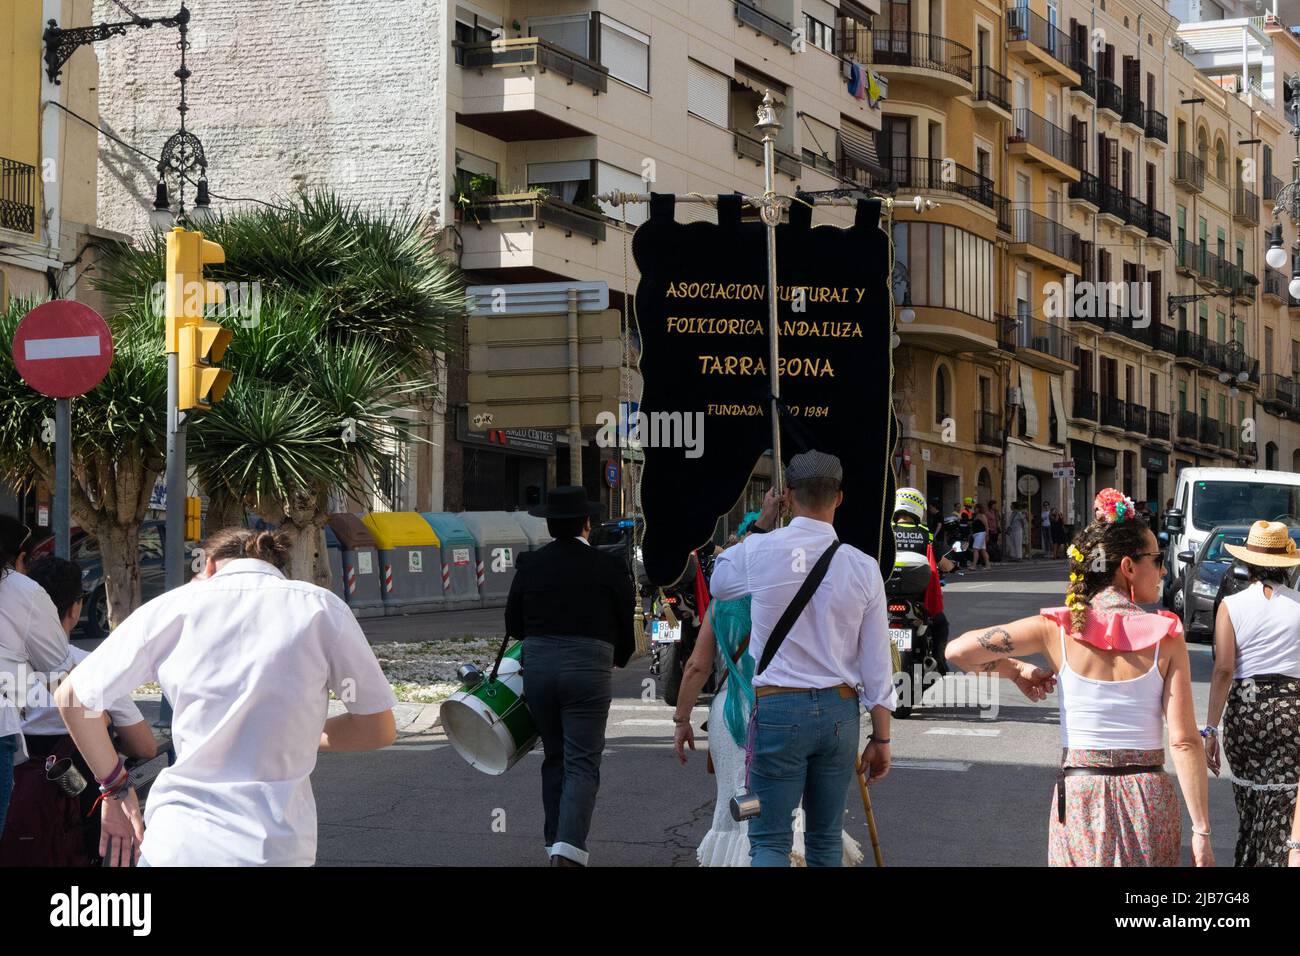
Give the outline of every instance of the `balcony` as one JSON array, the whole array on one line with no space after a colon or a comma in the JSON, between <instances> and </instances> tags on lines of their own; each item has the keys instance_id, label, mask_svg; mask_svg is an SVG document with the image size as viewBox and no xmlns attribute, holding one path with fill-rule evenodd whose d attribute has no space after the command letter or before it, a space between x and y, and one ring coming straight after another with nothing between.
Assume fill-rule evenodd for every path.
<instances>
[{"instance_id":1,"label":"balcony","mask_svg":"<svg viewBox=\"0 0 1300 956\"><path fill-rule=\"evenodd\" d=\"M1123 400L1111 395L1100 395L1100 410L1099 423L1101 427L1122 431L1126 428L1127 421L1127 405Z\"/></svg>"},{"instance_id":2,"label":"balcony","mask_svg":"<svg viewBox=\"0 0 1300 956\"><path fill-rule=\"evenodd\" d=\"M1168 215L1149 206L1149 221L1148 234L1151 239L1169 245L1171 244L1171 220Z\"/></svg>"},{"instance_id":3,"label":"balcony","mask_svg":"<svg viewBox=\"0 0 1300 956\"><path fill-rule=\"evenodd\" d=\"M895 188L923 191L937 191L956 195L992 210L996 207L992 180L960 164L951 164L945 168L943 159L923 157L892 157L886 161L886 167L890 174L891 185Z\"/></svg>"},{"instance_id":4,"label":"balcony","mask_svg":"<svg viewBox=\"0 0 1300 956\"><path fill-rule=\"evenodd\" d=\"M1027 109L1012 110L1013 121L1008 140L1008 153L1022 156L1028 161L1042 165L1064 179L1074 182L1081 178L1083 151L1081 141L1050 121Z\"/></svg>"},{"instance_id":5,"label":"balcony","mask_svg":"<svg viewBox=\"0 0 1300 956\"><path fill-rule=\"evenodd\" d=\"M1179 329L1176 335L1175 357L1179 364L1190 365L1209 365L1211 356L1207 341L1199 334L1188 330Z\"/></svg>"},{"instance_id":6,"label":"balcony","mask_svg":"<svg viewBox=\"0 0 1300 956\"><path fill-rule=\"evenodd\" d=\"M892 79L909 79L951 96L973 93L972 53L970 49L961 43L942 37L924 33L886 30L871 30L871 63L880 67Z\"/></svg>"},{"instance_id":7,"label":"balcony","mask_svg":"<svg viewBox=\"0 0 1300 956\"><path fill-rule=\"evenodd\" d=\"M1038 364L1051 369L1064 371L1073 367L1073 354L1077 340L1075 336L1056 325L1027 315L1015 316L1015 343L1017 355L1034 364Z\"/></svg>"},{"instance_id":8,"label":"balcony","mask_svg":"<svg viewBox=\"0 0 1300 956\"><path fill-rule=\"evenodd\" d=\"M1220 421L1209 418L1201 418L1199 424L1199 439L1202 444L1215 448L1219 448L1222 440Z\"/></svg>"},{"instance_id":9,"label":"balcony","mask_svg":"<svg viewBox=\"0 0 1300 956\"><path fill-rule=\"evenodd\" d=\"M1102 187L1100 181L1097 176L1085 170L1081 172L1081 177L1078 182L1070 183L1068 189L1068 199L1073 202L1078 202L1090 207L1095 212L1100 208Z\"/></svg>"},{"instance_id":10,"label":"balcony","mask_svg":"<svg viewBox=\"0 0 1300 956\"><path fill-rule=\"evenodd\" d=\"M596 269L598 256L595 251L585 251L606 239L606 219L602 213L552 198L540 191L474 198L464 209L461 230L462 252L460 265L466 270L487 271L508 268L527 268L562 275L573 269Z\"/></svg>"},{"instance_id":11,"label":"balcony","mask_svg":"<svg viewBox=\"0 0 1300 956\"><path fill-rule=\"evenodd\" d=\"M1145 133L1148 138L1158 143L1167 145L1168 141L1167 117L1163 114L1156 110L1147 108L1145 119Z\"/></svg>"},{"instance_id":12,"label":"balcony","mask_svg":"<svg viewBox=\"0 0 1300 956\"><path fill-rule=\"evenodd\" d=\"M1102 182L1100 186L1100 202L1098 215L1113 220L1115 225L1123 225L1129 212L1127 198L1118 187Z\"/></svg>"},{"instance_id":13,"label":"balcony","mask_svg":"<svg viewBox=\"0 0 1300 956\"><path fill-rule=\"evenodd\" d=\"M1097 81L1098 94L1097 99L1098 110L1111 112L1117 120L1122 117L1124 110L1124 100L1122 91L1120 86L1112 80L1105 78L1099 77Z\"/></svg>"},{"instance_id":14,"label":"balcony","mask_svg":"<svg viewBox=\"0 0 1300 956\"><path fill-rule=\"evenodd\" d=\"M1081 83L1081 77L1069 65L1081 59L1072 39L1026 5L1021 5L1007 10L1007 29L1008 49L1012 55L1054 73L1060 78L1071 84Z\"/></svg>"},{"instance_id":15,"label":"balcony","mask_svg":"<svg viewBox=\"0 0 1300 956\"><path fill-rule=\"evenodd\" d=\"M1135 95L1126 94L1124 98L1122 117L1122 122L1127 125L1135 127L1138 133L1144 133L1146 112L1144 103Z\"/></svg>"},{"instance_id":16,"label":"balcony","mask_svg":"<svg viewBox=\"0 0 1300 956\"><path fill-rule=\"evenodd\" d=\"M1258 195L1239 184L1233 191L1232 213L1234 221L1249 225L1258 225L1260 220L1260 204Z\"/></svg>"},{"instance_id":17,"label":"balcony","mask_svg":"<svg viewBox=\"0 0 1300 956\"><path fill-rule=\"evenodd\" d=\"M997 315L990 319L959 309L913 302L912 307L917 316L912 323L898 324L896 330L903 344L911 345L949 354L960 352L990 352L1000 347L1000 325Z\"/></svg>"},{"instance_id":18,"label":"balcony","mask_svg":"<svg viewBox=\"0 0 1300 956\"><path fill-rule=\"evenodd\" d=\"M1211 274L1208 262L1209 252L1191 239L1179 239L1176 243L1176 250L1175 269L1183 274L1209 278Z\"/></svg>"},{"instance_id":19,"label":"balcony","mask_svg":"<svg viewBox=\"0 0 1300 956\"><path fill-rule=\"evenodd\" d=\"M982 66L976 70L976 92L973 104L978 108L988 108L995 107L1005 116L1009 116L1011 108L1010 101L1010 81L1006 76L988 66Z\"/></svg>"},{"instance_id":20,"label":"balcony","mask_svg":"<svg viewBox=\"0 0 1300 956\"><path fill-rule=\"evenodd\" d=\"M1267 373L1262 376L1257 400L1261 404L1277 413L1287 416L1300 416L1300 384L1294 378L1273 373Z\"/></svg>"},{"instance_id":21,"label":"balcony","mask_svg":"<svg viewBox=\"0 0 1300 956\"><path fill-rule=\"evenodd\" d=\"M1013 213L1014 225L1010 250L1013 255L1027 256L1061 271L1079 274L1082 252L1080 236L1061 224L1048 219L1028 209L1014 209Z\"/></svg>"},{"instance_id":22,"label":"balcony","mask_svg":"<svg viewBox=\"0 0 1300 956\"><path fill-rule=\"evenodd\" d=\"M762 166L764 161L762 141L745 132L733 130L734 148L737 155L754 160L758 166ZM800 158L777 147L775 151L775 167L777 171L797 180L803 171Z\"/></svg>"},{"instance_id":23,"label":"balcony","mask_svg":"<svg viewBox=\"0 0 1300 956\"><path fill-rule=\"evenodd\" d=\"M1235 275L1238 281L1233 287L1235 297L1240 304L1247 305L1256 301L1259 284L1259 279L1253 274L1235 268Z\"/></svg>"},{"instance_id":24,"label":"balcony","mask_svg":"<svg viewBox=\"0 0 1300 956\"><path fill-rule=\"evenodd\" d=\"M1071 85L1070 89L1072 93L1077 93L1089 99L1095 100L1097 93L1095 70L1082 59L1078 58L1070 63L1071 67L1080 77L1079 83Z\"/></svg>"},{"instance_id":25,"label":"balcony","mask_svg":"<svg viewBox=\"0 0 1300 956\"><path fill-rule=\"evenodd\" d=\"M1288 293L1287 288L1289 280L1279 271L1266 265L1263 286L1263 295L1274 300L1279 304L1287 304Z\"/></svg>"},{"instance_id":26,"label":"balcony","mask_svg":"<svg viewBox=\"0 0 1300 956\"><path fill-rule=\"evenodd\" d=\"M1000 449L1002 444L1002 431L1000 419L997 413L979 410L975 411L975 432L977 444Z\"/></svg>"},{"instance_id":27,"label":"balcony","mask_svg":"<svg viewBox=\"0 0 1300 956\"><path fill-rule=\"evenodd\" d=\"M1007 352L1014 353L1017 346L1017 332L1020 322L1016 317L1003 314L995 314L995 321L997 325L998 343L998 348Z\"/></svg>"},{"instance_id":28,"label":"balcony","mask_svg":"<svg viewBox=\"0 0 1300 956\"><path fill-rule=\"evenodd\" d=\"M742 0L735 0L735 18L740 22L750 27L760 34L769 37L776 43L792 48L794 41L794 33L792 25L761 10Z\"/></svg>"},{"instance_id":29,"label":"balcony","mask_svg":"<svg viewBox=\"0 0 1300 956\"><path fill-rule=\"evenodd\" d=\"M1180 186L1189 191L1199 193L1204 190L1205 173L1204 162L1198 157L1185 151L1180 151L1175 154L1175 167L1173 177L1175 185Z\"/></svg>"},{"instance_id":30,"label":"balcony","mask_svg":"<svg viewBox=\"0 0 1300 956\"><path fill-rule=\"evenodd\" d=\"M995 193L994 199L998 222L998 231L1009 235L1013 233L1014 227L1011 206L1009 198Z\"/></svg>"},{"instance_id":31,"label":"balcony","mask_svg":"<svg viewBox=\"0 0 1300 956\"><path fill-rule=\"evenodd\" d=\"M1123 195L1122 200L1122 207L1123 211L1122 218L1125 226L1135 232L1144 233L1148 231L1150 212L1149 207L1135 196Z\"/></svg>"},{"instance_id":32,"label":"balcony","mask_svg":"<svg viewBox=\"0 0 1300 956\"><path fill-rule=\"evenodd\" d=\"M1150 409L1148 413L1148 435L1150 439L1169 442L1171 433L1170 429L1171 423L1169 414Z\"/></svg>"},{"instance_id":33,"label":"balcony","mask_svg":"<svg viewBox=\"0 0 1300 956\"><path fill-rule=\"evenodd\" d=\"M1277 176L1271 174L1265 177L1263 187L1263 199L1265 202L1274 203L1285 184Z\"/></svg>"},{"instance_id":34,"label":"balcony","mask_svg":"<svg viewBox=\"0 0 1300 956\"><path fill-rule=\"evenodd\" d=\"M1171 326L1166 325L1159 321L1158 316L1163 305L1159 303L1152 303L1154 314L1152 324L1146 331L1148 336L1147 340L1153 351L1162 352L1172 356L1176 351L1176 330Z\"/></svg>"},{"instance_id":35,"label":"balcony","mask_svg":"<svg viewBox=\"0 0 1300 956\"><path fill-rule=\"evenodd\" d=\"M1210 364L1233 377L1237 386L1246 389L1253 389L1259 385L1259 361L1240 348L1240 343L1229 343L1219 347L1218 354L1212 357L1216 360Z\"/></svg>"},{"instance_id":36,"label":"balcony","mask_svg":"<svg viewBox=\"0 0 1300 956\"><path fill-rule=\"evenodd\" d=\"M1073 399L1071 413L1071 418L1093 422L1098 422L1098 396L1095 391L1087 390L1076 387L1073 392Z\"/></svg>"},{"instance_id":37,"label":"balcony","mask_svg":"<svg viewBox=\"0 0 1300 956\"><path fill-rule=\"evenodd\" d=\"M1175 437L1181 443L1196 444L1199 440L1198 418L1195 412L1187 411L1178 411L1175 422L1176 426Z\"/></svg>"},{"instance_id":38,"label":"balcony","mask_svg":"<svg viewBox=\"0 0 1300 956\"><path fill-rule=\"evenodd\" d=\"M31 235L35 234L37 182L35 167L6 158L0 157L0 229Z\"/></svg>"},{"instance_id":39,"label":"balcony","mask_svg":"<svg viewBox=\"0 0 1300 956\"><path fill-rule=\"evenodd\" d=\"M608 68L538 37L522 37L483 42L455 44L461 55L461 84L462 106L456 122L506 142L566 138L591 134L592 128L578 125L598 112L591 98L608 92Z\"/></svg>"},{"instance_id":40,"label":"balcony","mask_svg":"<svg viewBox=\"0 0 1300 956\"><path fill-rule=\"evenodd\" d=\"M1148 428L1148 410L1144 406L1133 403L1128 403L1125 427L1126 432L1139 437L1147 434Z\"/></svg>"}]
</instances>

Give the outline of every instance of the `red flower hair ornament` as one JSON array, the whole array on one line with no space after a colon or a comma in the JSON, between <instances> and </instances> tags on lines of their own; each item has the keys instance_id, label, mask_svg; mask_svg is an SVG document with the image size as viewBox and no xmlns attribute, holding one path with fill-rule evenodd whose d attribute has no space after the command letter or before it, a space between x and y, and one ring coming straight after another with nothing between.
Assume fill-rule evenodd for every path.
<instances>
[{"instance_id":1,"label":"red flower hair ornament","mask_svg":"<svg viewBox=\"0 0 1300 956\"><path fill-rule=\"evenodd\" d=\"M1107 488L1099 492L1094 499L1094 516L1096 520L1112 524L1125 522L1136 517L1137 510L1133 500L1115 488Z\"/></svg>"}]
</instances>

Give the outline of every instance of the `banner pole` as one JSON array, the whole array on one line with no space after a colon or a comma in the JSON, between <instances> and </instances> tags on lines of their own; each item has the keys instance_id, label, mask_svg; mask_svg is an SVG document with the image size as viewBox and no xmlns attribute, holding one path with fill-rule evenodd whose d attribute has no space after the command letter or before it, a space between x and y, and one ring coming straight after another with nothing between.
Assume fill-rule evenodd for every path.
<instances>
[{"instance_id":1,"label":"banner pole","mask_svg":"<svg viewBox=\"0 0 1300 956\"><path fill-rule=\"evenodd\" d=\"M765 90L762 103L757 111L757 122L755 128L762 132L764 167L764 195L760 213L767 231L767 278L769 361L769 374L772 399L770 405L772 440L772 467L773 487L779 495L784 490L779 409L780 388L778 367L779 359L776 228L780 220L781 204L775 192L775 137L781 126L770 91Z\"/></svg>"}]
</instances>

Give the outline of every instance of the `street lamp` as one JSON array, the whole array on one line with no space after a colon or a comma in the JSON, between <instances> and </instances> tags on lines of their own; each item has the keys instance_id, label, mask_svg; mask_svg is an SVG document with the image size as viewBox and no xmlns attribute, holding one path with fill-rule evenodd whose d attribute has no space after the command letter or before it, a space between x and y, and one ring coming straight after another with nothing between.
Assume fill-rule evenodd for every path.
<instances>
[{"instance_id":1,"label":"street lamp","mask_svg":"<svg viewBox=\"0 0 1300 956\"><path fill-rule=\"evenodd\" d=\"M1285 111L1289 114L1292 125L1291 135L1295 143L1295 154L1292 160L1292 177L1290 182L1282 186L1275 197L1273 214L1274 226L1271 232L1270 247L1266 255L1266 262L1275 268L1280 268L1286 264L1280 217L1281 211L1285 210L1292 223L1300 227L1300 75L1293 74L1285 80L1284 89ZM1292 275L1288 288L1292 299L1300 299L1300 237L1291 249Z\"/></svg>"},{"instance_id":2,"label":"street lamp","mask_svg":"<svg viewBox=\"0 0 1300 956\"><path fill-rule=\"evenodd\" d=\"M177 26L180 37L178 44L181 54L180 68L173 74L180 80L180 100L177 108L180 115L180 127L164 144L157 168L159 178L156 189L154 206L150 214L150 224L155 231L166 231L179 221L195 226L201 226L215 217L210 203L206 156L201 140L186 128L186 115L189 110L187 98L187 83L192 74L187 65L189 11L182 4ZM197 173L196 193L193 205L187 211L185 203L185 184ZM168 185L169 178L176 183L177 203L173 212Z\"/></svg>"}]
</instances>

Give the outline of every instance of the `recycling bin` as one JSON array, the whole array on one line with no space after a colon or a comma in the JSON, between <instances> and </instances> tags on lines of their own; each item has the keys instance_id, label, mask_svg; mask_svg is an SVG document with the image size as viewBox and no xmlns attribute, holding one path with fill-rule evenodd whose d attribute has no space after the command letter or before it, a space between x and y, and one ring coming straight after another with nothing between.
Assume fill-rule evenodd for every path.
<instances>
[{"instance_id":1,"label":"recycling bin","mask_svg":"<svg viewBox=\"0 0 1300 956\"><path fill-rule=\"evenodd\" d=\"M421 515L433 529L440 542L442 586L447 609L456 609L482 606L477 576L477 544L473 535L463 521L453 513L441 512L428 512Z\"/></svg>"},{"instance_id":2,"label":"recycling bin","mask_svg":"<svg viewBox=\"0 0 1300 956\"><path fill-rule=\"evenodd\" d=\"M374 536L358 516L350 513L331 514L327 528L339 539L341 547L341 579L343 583L344 598L358 618L384 616L385 612L379 568L378 550Z\"/></svg>"},{"instance_id":3,"label":"recycling bin","mask_svg":"<svg viewBox=\"0 0 1300 956\"><path fill-rule=\"evenodd\" d=\"M529 550L538 550L553 540L547 528L546 519L531 515L526 511L508 512L512 518L521 526L529 543Z\"/></svg>"},{"instance_id":4,"label":"recycling bin","mask_svg":"<svg viewBox=\"0 0 1300 956\"><path fill-rule=\"evenodd\" d=\"M362 519L373 535L378 546L385 613L389 615L439 610L445 606L440 570L441 550L439 540L431 527L418 512L372 512L364 515Z\"/></svg>"},{"instance_id":5,"label":"recycling bin","mask_svg":"<svg viewBox=\"0 0 1300 956\"><path fill-rule=\"evenodd\" d=\"M330 589L339 597L346 602L347 596L344 581L342 550L342 545L337 535L328 526L324 529L327 548L327 554L330 571Z\"/></svg>"},{"instance_id":6,"label":"recycling bin","mask_svg":"<svg viewBox=\"0 0 1300 956\"><path fill-rule=\"evenodd\" d=\"M477 547L476 576L483 607L504 607L515 574L517 557L531 547L521 526L506 511L485 511L481 512L462 512L458 516L474 537Z\"/></svg>"}]
</instances>

